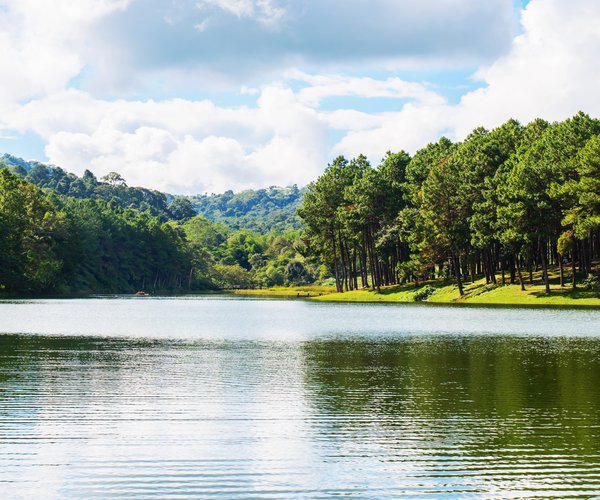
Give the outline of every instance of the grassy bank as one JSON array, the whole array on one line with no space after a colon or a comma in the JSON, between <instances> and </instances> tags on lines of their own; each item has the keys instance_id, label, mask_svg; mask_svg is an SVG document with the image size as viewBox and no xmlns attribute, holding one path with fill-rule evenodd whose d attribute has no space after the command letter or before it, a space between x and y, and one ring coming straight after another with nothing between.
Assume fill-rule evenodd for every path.
<instances>
[{"instance_id":1,"label":"grassy bank","mask_svg":"<svg viewBox=\"0 0 600 500\"><path fill-rule=\"evenodd\" d=\"M398 303L415 302L468 304L552 306L600 306L600 292L596 290L588 290L582 284L574 292L568 282L565 287L560 286L557 272L550 272L551 293L547 296L540 272L533 274L533 284L526 283L526 290L522 291L519 285L501 285L499 275L497 285L486 284L485 279L464 283L465 296L460 297L457 286L451 282L434 281L418 286L412 284L384 287L379 291L367 289L336 293L333 287L310 286L302 287L281 287L268 289L235 291L236 294L263 297L300 298L318 301L341 302L394 302Z\"/></svg>"},{"instance_id":2,"label":"grassy bank","mask_svg":"<svg viewBox=\"0 0 600 500\"><path fill-rule=\"evenodd\" d=\"M298 298L309 299L322 297L336 293L335 292L335 287L330 286L308 285L309 286L285 287L278 287L244 290L232 290L230 293L243 296L263 297ZM343 294L335 294L339 296Z\"/></svg>"},{"instance_id":3,"label":"grassy bank","mask_svg":"<svg viewBox=\"0 0 600 500\"><path fill-rule=\"evenodd\" d=\"M485 280L479 280L474 283L470 283L465 286L465 295L461 298L455 285L451 284L445 285L441 283L430 283L421 287L410 285L385 287L379 292L372 290L357 290L344 293L334 293L313 298L314 300L347 302L416 302L439 303L507 305L560 306L600 306L600 296L599 292L580 289L573 291L566 287L552 286L550 295L546 295L544 285L538 284L526 287L526 291L521 291L519 285L486 285ZM419 295L424 286L431 286L435 291L423 300L419 300Z\"/></svg>"}]
</instances>

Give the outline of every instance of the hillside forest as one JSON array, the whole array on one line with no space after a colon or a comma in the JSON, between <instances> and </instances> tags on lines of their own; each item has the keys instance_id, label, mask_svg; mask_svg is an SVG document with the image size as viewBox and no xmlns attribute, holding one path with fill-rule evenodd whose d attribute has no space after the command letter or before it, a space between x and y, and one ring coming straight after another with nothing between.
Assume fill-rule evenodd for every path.
<instances>
[{"instance_id":1,"label":"hillside forest","mask_svg":"<svg viewBox=\"0 0 600 500\"><path fill-rule=\"evenodd\" d=\"M115 171L98 180L88 169L80 178L57 167L3 155L0 167L0 290L9 294L130 293L134 291L181 293L211 289L264 287L318 283L332 284L340 291L435 279L455 280L461 295L464 282L483 275L489 283L519 283L524 289L539 268L549 294L548 267L559 267L561 285L572 287L595 280L593 262L600 253L600 121L582 113L564 121L551 123L538 119L524 126L513 119L492 130L477 128L463 141L454 143L444 137L411 155L405 152L388 153L379 165L373 167L362 154L353 159L335 158L320 177L303 189L294 186L190 196L175 196L130 185Z\"/></svg>"}]
</instances>

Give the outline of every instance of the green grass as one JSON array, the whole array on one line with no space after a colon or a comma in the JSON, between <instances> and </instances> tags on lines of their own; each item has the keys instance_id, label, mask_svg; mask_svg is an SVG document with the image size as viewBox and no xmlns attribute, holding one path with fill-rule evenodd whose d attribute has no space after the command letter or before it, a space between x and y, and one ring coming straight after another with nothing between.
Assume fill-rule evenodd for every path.
<instances>
[{"instance_id":1,"label":"green grass","mask_svg":"<svg viewBox=\"0 0 600 500\"><path fill-rule=\"evenodd\" d=\"M365 289L350 291L343 293L333 293L314 298L314 300L324 301L347 302L413 302L412 295L419 287L412 285L397 286L383 287L380 292L369 289Z\"/></svg>"},{"instance_id":2,"label":"green grass","mask_svg":"<svg viewBox=\"0 0 600 500\"><path fill-rule=\"evenodd\" d=\"M236 295L263 297L271 297L294 298L311 298L331 294L335 292L335 287L330 286L308 285L307 286L287 287L277 287L258 289L238 290L234 290L230 292Z\"/></svg>"},{"instance_id":3,"label":"green grass","mask_svg":"<svg viewBox=\"0 0 600 500\"><path fill-rule=\"evenodd\" d=\"M600 292L586 289L581 285L573 292L570 286L570 274L567 280L567 286L560 288L557 268L549 271L551 293L546 295L540 270L533 274L534 284L530 286L528 273L522 277L526 280L526 290L522 292L519 285L500 285L500 276L497 276L498 285L486 284L485 279L464 283L464 296L460 298L457 287L453 281L431 281L418 286L413 284L382 287L379 292L371 289L365 289L336 293L334 287L322 286L282 287L254 290L235 290L234 294L260 297L303 298L316 301L339 302L394 302L398 303L417 302L415 295L425 286L436 288L434 293L421 302L430 303L496 305L566 306L600 307Z\"/></svg>"},{"instance_id":4,"label":"green grass","mask_svg":"<svg viewBox=\"0 0 600 500\"><path fill-rule=\"evenodd\" d=\"M526 285L526 290L522 292L519 285L487 285L484 278L472 283L465 283L464 288L465 295L461 298L456 285L437 282L427 283L436 289L435 293L421 302L436 303L513 305L560 306L600 306L600 293L580 288L574 292L568 287L561 287L556 283L551 284L551 295L546 295L543 283L538 282L533 285ZM372 290L360 290L341 293L334 293L315 298L314 300L345 302L415 302L415 293L420 287L413 285L383 287L380 292Z\"/></svg>"}]
</instances>

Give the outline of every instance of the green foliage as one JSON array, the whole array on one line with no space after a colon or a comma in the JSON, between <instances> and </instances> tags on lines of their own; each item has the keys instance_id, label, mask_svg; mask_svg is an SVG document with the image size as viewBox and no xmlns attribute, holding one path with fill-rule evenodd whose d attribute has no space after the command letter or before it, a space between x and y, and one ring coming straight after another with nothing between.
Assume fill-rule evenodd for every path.
<instances>
[{"instance_id":1,"label":"green foliage","mask_svg":"<svg viewBox=\"0 0 600 500\"><path fill-rule=\"evenodd\" d=\"M251 274L248 271L237 264L231 265L219 264L214 267L214 281L217 287L222 289L241 288L252 288L254 284Z\"/></svg>"},{"instance_id":2,"label":"green foliage","mask_svg":"<svg viewBox=\"0 0 600 500\"><path fill-rule=\"evenodd\" d=\"M82 199L99 199L115 203L122 208L134 208L141 211L146 211L165 222L169 217L167 206L167 197L164 193L139 187L128 187L124 179L117 172L112 172L103 177L101 182L87 169L81 178L56 166L47 165L37 162L28 162L9 155L5 155L1 158L12 173L43 190L61 195Z\"/></svg>"},{"instance_id":3,"label":"green foliage","mask_svg":"<svg viewBox=\"0 0 600 500\"><path fill-rule=\"evenodd\" d=\"M600 122L581 113L570 119L552 124L538 119L524 127L513 119L493 130L476 129L461 143L453 144L445 138L416 152L412 159L404 153L389 154L378 167L372 168L360 157L350 161L340 157L333 162L319 179L308 186L299 214L306 225L307 247L329 265L339 291L365 287L369 283L377 287L453 274L462 295L464 279L475 280L475 274L484 275L487 283L497 283L497 273L514 283L518 274L523 289L522 269L527 267L532 280L534 271L541 266L546 292L550 291L548 273L549 263L564 262L565 253L570 255L572 269L578 259L580 270L591 271L592 259L600 256ZM561 266L561 284L565 280Z\"/></svg>"},{"instance_id":4,"label":"green foliage","mask_svg":"<svg viewBox=\"0 0 600 500\"><path fill-rule=\"evenodd\" d=\"M600 258L600 122L580 112L571 119L551 124L538 119L525 126L511 119L492 131L477 127L464 141L454 144L445 138L416 152L412 159L406 152L387 153L380 164L372 167L365 156L335 158L320 177L300 191L296 186L197 196L174 196L128 185L115 171L99 180L87 169L81 178L56 167L4 155L8 167L0 170L0 288L14 293L131 291L135 289L185 291L212 288L240 288L307 284L315 282L335 283L337 292L375 288L453 276L462 295L464 282L483 275L486 284L496 283L498 274L513 283L525 273L531 281L541 267L547 293L549 289L548 265L560 263L560 284L564 284L564 263L571 275L590 275L594 259ZM422 288L416 300L429 297L429 288Z\"/></svg>"},{"instance_id":5,"label":"green foliage","mask_svg":"<svg viewBox=\"0 0 600 500\"><path fill-rule=\"evenodd\" d=\"M272 186L266 189L252 190L246 190L236 194L231 191L220 194L201 195L188 197L196 213L211 221L224 223L233 229L246 229L264 234L273 231L285 231L291 229L298 229L301 225L296 210L304 192L294 185L286 188Z\"/></svg>"},{"instance_id":6,"label":"green foliage","mask_svg":"<svg viewBox=\"0 0 600 500\"><path fill-rule=\"evenodd\" d=\"M427 299L436 292L436 288L430 285L424 285L412 294L412 297L415 302L428 300Z\"/></svg>"},{"instance_id":7,"label":"green foliage","mask_svg":"<svg viewBox=\"0 0 600 500\"><path fill-rule=\"evenodd\" d=\"M189 281L190 257L185 247L184 234L178 226L161 222L147 213L129 209L123 209L114 203L98 200L66 198L64 202L64 209L68 213L72 237L69 246L70 254L65 263L67 290L74 292L122 292L142 289L150 291L161 290L182 290L191 288Z\"/></svg>"},{"instance_id":8,"label":"green foliage","mask_svg":"<svg viewBox=\"0 0 600 500\"><path fill-rule=\"evenodd\" d=\"M597 276L594 275L590 273L582 283L585 288L589 290L596 290L600 289L600 281Z\"/></svg>"},{"instance_id":9,"label":"green foliage","mask_svg":"<svg viewBox=\"0 0 600 500\"><path fill-rule=\"evenodd\" d=\"M301 260L291 260L287 265L285 269L285 280L288 285L303 285L313 283L314 279L310 272Z\"/></svg>"},{"instance_id":10,"label":"green foliage","mask_svg":"<svg viewBox=\"0 0 600 500\"><path fill-rule=\"evenodd\" d=\"M184 221L193 217L196 215L196 211L195 211L191 202L188 198L181 196L177 196L168 204L168 211L170 216L173 220L180 221Z\"/></svg>"},{"instance_id":11,"label":"green foliage","mask_svg":"<svg viewBox=\"0 0 600 500\"><path fill-rule=\"evenodd\" d=\"M0 170L0 289L15 292L32 292L51 291L57 287L61 269L63 264L61 257L64 250L63 245L68 236L68 228L65 218L65 214L44 197L36 187L21 180L5 168Z\"/></svg>"}]
</instances>

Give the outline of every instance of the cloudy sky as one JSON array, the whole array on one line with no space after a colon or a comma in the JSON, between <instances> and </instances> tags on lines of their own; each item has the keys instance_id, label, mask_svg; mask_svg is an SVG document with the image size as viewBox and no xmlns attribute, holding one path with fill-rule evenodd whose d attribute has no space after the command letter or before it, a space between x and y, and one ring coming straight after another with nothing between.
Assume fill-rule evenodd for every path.
<instances>
[{"instance_id":1,"label":"cloudy sky","mask_svg":"<svg viewBox=\"0 0 600 500\"><path fill-rule=\"evenodd\" d=\"M0 0L0 151L49 162L81 175L87 167L99 176L115 170L130 183L177 193L201 193L276 185L304 184L316 178L337 154L351 157L363 152L376 164L388 150L412 152L443 135L459 141L476 126L494 127L512 116L524 123L538 116L551 120L563 119L581 110L600 117L600 4L599 0L185 0Z\"/></svg>"}]
</instances>

